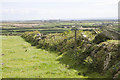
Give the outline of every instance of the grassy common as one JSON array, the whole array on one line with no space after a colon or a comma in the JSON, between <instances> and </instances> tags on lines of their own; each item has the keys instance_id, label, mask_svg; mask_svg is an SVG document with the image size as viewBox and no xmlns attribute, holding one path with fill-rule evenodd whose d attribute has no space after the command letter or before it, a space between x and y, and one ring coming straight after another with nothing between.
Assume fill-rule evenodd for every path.
<instances>
[{"instance_id":1,"label":"grassy common","mask_svg":"<svg viewBox=\"0 0 120 80\"><path fill-rule=\"evenodd\" d=\"M57 59L61 56L59 56L53 52L49 52L41 49L37 49L37 48L32 46L28 43L24 41L21 37L17 36L3 36L2 39L2 54L5 54L2 57L3 60L1 61L4 63L2 67L2 77L5 78L86 78L87 76L78 75L78 74L77 70L72 69L68 69L64 64L60 64L60 63Z\"/></svg>"}]
</instances>

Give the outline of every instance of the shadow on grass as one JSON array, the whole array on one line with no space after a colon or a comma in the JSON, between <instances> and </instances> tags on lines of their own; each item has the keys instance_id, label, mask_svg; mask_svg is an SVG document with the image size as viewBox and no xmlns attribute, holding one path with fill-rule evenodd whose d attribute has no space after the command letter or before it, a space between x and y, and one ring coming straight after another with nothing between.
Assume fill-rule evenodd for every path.
<instances>
[{"instance_id":1,"label":"shadow on grass","mask_svg":"<svg viewBox=\"0 0 120 80\"><path fill-rule=\"evenodd\" d=\"M80 63L80 61L79 57L76 58L74 53L76 52L74 50L70 50L67 52L62 52L64 53L53 50L44 48L35 47L38 49L46 50L47 51L51 54L54 54L58 56L59 57L55 60L59 61L60 64L64 64L66 68L71 69L77 70L79 72L76 74L80 75L85 76L89 78L105 78L105 77L96 72L95 72L91 69L88 67L90 66L82 63Z\"/></svg>"},{"instance_id":2,"label":"shadow on grass","mask_svg":"<svg viewBox=\"0 0 120 80\"><path fill-rule=\"evenodd\" d=\"M73 69L78 71L78 75L88 76L86 77L91 78L105 78L107 77L103 76L100 74L94 71L93 70L90 66L91 65L85 64L83 63L85 62L80 62L80 61L79 57L76 57L73 50L73 53L70 51L65 53L64 52L61 56L60 54L60 57L56 60L60 62L60 64L62 64L67 65L65 66L69 69Z\"/></svg>"}]
</instances>

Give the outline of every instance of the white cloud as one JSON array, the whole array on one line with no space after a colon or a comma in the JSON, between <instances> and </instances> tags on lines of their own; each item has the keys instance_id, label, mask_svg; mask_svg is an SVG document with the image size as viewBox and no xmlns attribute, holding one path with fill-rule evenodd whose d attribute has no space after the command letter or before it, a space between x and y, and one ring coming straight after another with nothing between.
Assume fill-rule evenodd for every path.
<instances>
[{"instance_id":1,"label":"white cloud","mask_svg":"<svg viewBox=\"0 0 120 80\"><path fill-rule=\"evenodd\" d=\"M119 0L3 0L0 2L29 2L27 3L32 2L103 2L112 3L116 3L117 1L117 4Z\"/></svg>"},{"instance_id":2,"label":"white cloud","mask_svg":"<svg viewBox=\"0 0 120 80\"><path fill-rule=\"evenodd\" d=\"M81 2L88 1L90 0L2 0L2 2Z\"/></svg>"},{"instance_id":3,"label":"white cloud","mask_svg":"<svg viewBox=\"0 0 120 80\"><path fill-rule=\"evenodd\" d=\"M1 12L4 20L5 19L36 19L47 19L66 18L92 18L103 17L101 18L110 17L117 17L117 5L119 0L3 0L5 1L1 1L4 3L2 8L2 12L0 10L0 14ZM19 7L17 4L19 4L20 3ZM15 5L14 3L15 1ZM38 6L37 4L38 2ZM23 3L25 4L22 4ZM48 4L45 4L46 3Z\"/></svg>"}]
</instances>

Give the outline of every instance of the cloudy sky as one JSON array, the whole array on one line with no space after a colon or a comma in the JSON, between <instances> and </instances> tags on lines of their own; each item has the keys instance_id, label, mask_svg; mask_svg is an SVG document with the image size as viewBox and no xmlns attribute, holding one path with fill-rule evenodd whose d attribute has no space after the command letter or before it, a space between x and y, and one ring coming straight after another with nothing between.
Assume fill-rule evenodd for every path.
<instances>
[{"instance_id":1,"label":"cloudy sky","mask_svg":"<svg viewBox=\"0 0 120 80\"><path fill-rule=\"evenodd\" d=\"M117 18L118 16L118 1L120 0L4 0L0 1L1 6L0 13L1 14L0 19L2 16L2 20L40 20L45 19L43 20L50 19L100 19L113 18Z\"/></svg>"}]
</instances>

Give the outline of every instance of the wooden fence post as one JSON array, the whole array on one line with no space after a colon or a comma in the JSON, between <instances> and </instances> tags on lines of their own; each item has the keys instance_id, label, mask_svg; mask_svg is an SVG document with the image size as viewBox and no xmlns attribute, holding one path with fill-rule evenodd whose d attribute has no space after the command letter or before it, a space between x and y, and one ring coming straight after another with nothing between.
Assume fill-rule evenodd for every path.
<instances>
[{"instance_id":1,"label":"wooden fence post","mask_svg":"<svg viewBox=\"0 0 120 80\"><path fill-rule=\"evenodd\" d=\"M75 29L75 41L76 43L77 35L77 29Z\"/></svg>"}]
</instances>

